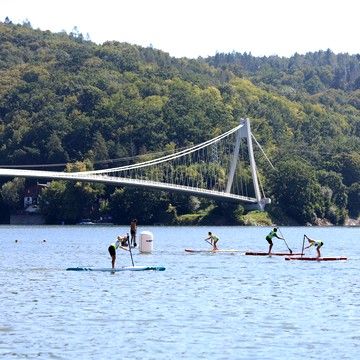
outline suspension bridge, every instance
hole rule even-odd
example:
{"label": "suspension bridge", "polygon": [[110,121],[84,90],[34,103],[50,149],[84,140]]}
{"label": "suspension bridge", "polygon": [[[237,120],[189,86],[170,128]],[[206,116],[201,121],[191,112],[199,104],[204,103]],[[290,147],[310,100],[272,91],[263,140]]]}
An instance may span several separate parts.
{"label": "suspension bridge", "polygon": [[212,139],[180,151],[155,159],[114,168],[90,171],[76,172],[66,172],[4,168],[0,168],[0,177],[19,177],[52,180],[61,180],[104,183],[106,184],[128,186],[184,193],[201,197],[207,197],[219,200],[233,201],[241,203],[248,207],[263,210],[266,204],[270,204],[270,199],[266,198],[259,179],[253,151],[253,138],[259,146],[251,132],[249,119],[241,119],[238,126]]}

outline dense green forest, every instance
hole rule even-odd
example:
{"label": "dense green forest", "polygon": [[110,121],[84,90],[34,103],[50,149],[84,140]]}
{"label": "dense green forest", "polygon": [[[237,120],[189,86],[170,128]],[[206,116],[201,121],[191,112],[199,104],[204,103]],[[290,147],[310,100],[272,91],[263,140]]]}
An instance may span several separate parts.
{"label": "dense green forest", "polygon": [[[360,55],[335,54],[330,50],[285,58],[275,57],[254,57],[250,54],[217,54],[213,57],[196,59],[174,58],[159,50],[114,41],[96,45],[74,29],[70,34],[36,30],[28,23],[14,24],[8,18],[0,26],[0,167],[15,166],[38,169],[40,165],[50,165],[47,169],[74,171],[112,167],[123,159],[171,148],[181,148],[207,140],[237,125],[240,117],[251,118],[253,132],[275,167],[274,171],[264,158],[257,158],[257,165],[263,178],[266,195],[273,199],[265,214],[249,213],[240,205],[216,202],[192,196],[94,184],[54,181],[44,188],[39,197],[40,210],[48,223],[76,223],[82,218],[100,219],[110,217],[114,223],[126,224],[134,216],[143,224],[236,224],[259,223],[317,224],[325,221],[343,225],[348,217],[358,218],[360,214]],[[23,209],[24,190],[33,184],[32,180],[2,178],[0,196],[0,222],[7,223],[10,213]]]}

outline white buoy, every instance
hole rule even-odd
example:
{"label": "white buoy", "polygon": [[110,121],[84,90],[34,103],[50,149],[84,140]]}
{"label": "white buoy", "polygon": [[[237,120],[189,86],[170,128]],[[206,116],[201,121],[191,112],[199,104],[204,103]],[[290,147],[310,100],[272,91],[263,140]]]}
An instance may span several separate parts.
{"label": "white buoy", "polygon": [[153,249],[153,235],[151,232],[147,231],[143,231],[140,233],[140,237],[139,250],[141,253],[151,253]]}

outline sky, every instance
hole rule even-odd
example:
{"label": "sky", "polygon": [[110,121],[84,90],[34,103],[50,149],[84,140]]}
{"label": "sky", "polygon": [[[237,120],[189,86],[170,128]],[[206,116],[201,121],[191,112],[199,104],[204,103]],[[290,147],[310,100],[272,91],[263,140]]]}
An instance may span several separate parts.
{"label": "sky", "polygon": [[27,19],[33,28],[55,32],[65,31],[69,33],[76,27],[84,36],[89,35],[91,41],[100,44],[106,41],[116,40],[146,47],[150,46],[166,52],[175,57],[197,58],[211,56],[217,53],[246,52],[256,56],[267,56],[276,55],[290,57],[295,53],[304,54],[308,52],[331,49],[335,53],[360,54],[359,28],[360,0],[0,0],[0,21],[4,21],[6,16],[14,23],[22,23]]}

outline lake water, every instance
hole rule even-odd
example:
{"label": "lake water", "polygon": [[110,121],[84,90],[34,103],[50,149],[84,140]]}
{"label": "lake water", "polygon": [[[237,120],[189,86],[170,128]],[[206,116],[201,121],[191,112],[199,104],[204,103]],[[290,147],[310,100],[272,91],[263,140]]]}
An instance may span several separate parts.
{"label": "lake water", "polygon": [[[149,265],[166,266],[165,272],[122,272],[113,274],[97,272],[67,272],[65,268],[78,266],[111,267],[111,262],[106,249],[117,235],[126,233],[127,227],[68,226],[43,227],[0,226],[0,359],[168,359],[358,359],[360,348],[360,228],[320,227],[288,227],[280,228],[293,252],[301,250],[303,234],[324,241],[322,256],[343,255],[348,257],[348,261],[323,262],[285,261],[283,257],[265,257],[245,256],[240,253],[228,254],[186,254],[184,248],[205,249],[209,247],[204,240],[209,230],[220,236],[219,248],[266,251],[268,247],[265,237],[271,228],[261,227],[139,227],[139,231],[148,230],[154,234],[154,251],[150,254],[140,254],[136,248],[133,252],[135,265]],[[132,265],[129,252],[118,252],[117,266]],[[275,239],[273,251],[287,251],[284,242]],[[315,256],[315,249],[308,253]]]}

